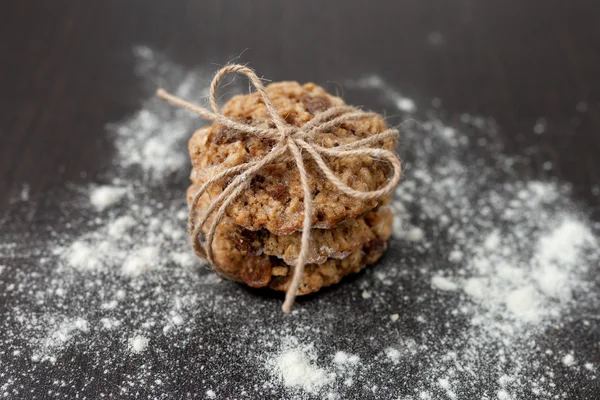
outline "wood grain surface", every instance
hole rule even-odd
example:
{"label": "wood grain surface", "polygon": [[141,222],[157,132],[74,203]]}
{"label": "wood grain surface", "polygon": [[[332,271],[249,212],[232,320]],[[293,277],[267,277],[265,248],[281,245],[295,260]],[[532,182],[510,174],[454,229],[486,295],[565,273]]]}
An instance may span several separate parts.
{"label": "wood grain surface", "polygon": [[[86,182],[107,165],[112,149],[104,134],[104,125],[134,111],[146,90],[133,72],[132,45],[144,44],[165,52],[175,61],[187,66],[210,63],[222,64],[239,55],[264,76],[274,80],[290,79],[323,83],[376,73],[422,105],[437,96],[450,117],[466,112],[495,118],[503,131],[509,152],[519,153],[536,143],[548,150],[539,159],[550,159],[555,167],[553,174],[574,184],[578,195],[592,203],[591,188],[600,174],[600,73],[600,5],[591,1],[564,2],[480,1],[291,1],[119,1],[111,1],[46,1],[6,3],[0,16],[0,193],[8,194],[23,182],[29,182],[33,196],[63,181]],[[544,135],[534,135],[532,129],[538,118],[546,118],[549,127]],[[588,111],[582,114],[575,109],[579,102],[588,104]],[[0,197],[1,210],[7,207],[7,194]]]}

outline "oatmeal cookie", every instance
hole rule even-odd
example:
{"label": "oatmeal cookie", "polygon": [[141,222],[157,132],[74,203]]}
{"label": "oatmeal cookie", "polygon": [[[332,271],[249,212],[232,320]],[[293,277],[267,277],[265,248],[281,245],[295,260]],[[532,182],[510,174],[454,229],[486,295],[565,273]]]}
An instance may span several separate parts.
{"label": "oatmeal cookie", "polygon": [[[302,230],[303,220],[303,193],[298,172],[294,161],[284,161],[264,167],[252,180],[247,189],[243,191],[227,210],[227,214],[236,224],[253,231],[264,229],[277,235],[284,235]],[[193,167],[191,175],[192,185],[189,192],[193,194],[212,174],[223,169],[261,158],[272,149],[274,142],[232,130],[216,124],[197,130],[189,142],[189,149]],[[306,158],[305,163],[313,198],[313,227],[331,229],[344,220],[355,218],[387,201],[390,197],[372,200],[360,200],[341,193],[320,171],[312,159]],[[329,94],[322,88],[311,83],[302,85],[292,81],[269,84],[266,89],[280,115],[290,124],[300,126],[311,120],[315,114],[333,106],[345,105],[343,100]],[[368,156],[353,156],[340,158],[330,157],[326,160],[331,169],[342,181],[356,190],[367,191],[377,190],[387,182],[391,170],[388,164]],[[359,140],[384,131],[388,127],[380,117],[368,115],[360,119],[346,122],[328,132],[317,135],[317,142],[322,146],[329,148]],[[234,96],[223,108],[223,112],[228,118],[256,126],[268,127],[273,126],[261,97],[258,93]],[[228,182],[224,179],[212,185],[203,196],[210,202],[224,190]],[[394,139],[389,138],[381,141],[377,146],[389,150],[394,149]]]}
{"label": "oatmeal cookie", "polygon": [[[312,229],[310,246],[307,263],[323,264],[329,258],[343,259],[363,244],[378,238],[389,238],[393,216],[392,211],[389,207],[383,206],[374,210],[368,211],[357,218],[344,220],[333,229]],[[301,232],[297,232],[287,235],[276,235],[264,229],[257,231],[252,231],[235,224],[231,218],[224,216],[224,222],[229,228],[222,230],[224,236],[234,244],[235,248],[244,255],[266,255],[281,258],[287,265],[295,265],[301,246]],[[201,200],[198,204],[198,210],[201,215],[210,204]],[[206,234],[213,219],[211,217],[204,226],[203,230]]]}
{"label": "oatmeal cookie", "polygon": [[[322,229],[313,229],[311,233],[311,243],[307,263],[323,264],[328,259],[342,259],[364,244],[378,238],[389,237],[391,227],[392,215],[391,210],[386,207],[376,211],[370,211],[354,219],[345,220],[332,229],[328,230]],[[229,238],[234,242],[237,249],[245,255],[259,255],[264,254],[281,258],[288,266],[296,264],[301,245],[301,231],[288,235],[274,235],[265,230],[253,231],[238,227],[238,229],[228,232]]]}
{"label": "oatmeal cookie", "polygon": [[[254,288],[267,287],[280,291],[287,291],[293,276],[295,266],[289,265],[280,258],[266,254],[256,255],[248,255],[241,252],[228,234],[238,227],[229,218],[218,226],[213,244],[216,272],[229,279],[243,282]],[[373,239],[362,244],[344,258],[328,258],[322,264],[312,263],[306,264],[301,284],[298,291],[299,295],[315,292],[326,286],[339,282],[344,276],[358,272],[366,266],[375,262],[380,258],[387,247],[387,241],[391,232],[391,218],[376,230],[376,235]]]}

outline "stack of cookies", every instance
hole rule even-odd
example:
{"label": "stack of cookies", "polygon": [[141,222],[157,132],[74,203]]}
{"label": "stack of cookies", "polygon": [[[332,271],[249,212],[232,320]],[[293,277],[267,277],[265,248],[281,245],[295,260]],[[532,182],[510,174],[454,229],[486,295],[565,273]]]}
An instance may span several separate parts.
{"label": "stack of cookies", "polygon": [[[213,244],[215,270],[226,278],[244,282],[251,287],[267,287],[286,292],[291,282],[300,248],[303,222],[303,194],[299,174],[294,161],[290,160],[268,165],[255,175],[247,189],[228,207],[226,215],[217,228]],[[359,200],[340,192],[320,171],[312,159],[304,158],[313,200],[313,216],[309,256],[297,294],[307,294],[338,282],[346,275],[357,272],[380,258],[387,247],[387,241],[391,235],[392,213],[386,205],[389,201],[389,196],[373,200]],[[216,123],[195,132],[188,145],[193,166],[188,194],[189,203],[202,185],[219,171],[264,157],[273,147],[273,143],[249,134],[237,132]],[[317,114],[333,106],[345,105],[343,100],[329,94],[319,86],[310,83],[303,85],[293,82],[279,82],[267,86],[266,91],[279,113],[289,125],[303,126]],[[332,171],[347,185],[359,191],[374,191],[385,185],[390,174],[391,166],[368,155],[326,159]],[[317,134],[319,145],[330,148],[359,140],[384,131],[388,127],[380,117],[369,114],[363,118],[346,122],[324,133]],[[259,127],[274,127],[259,93],[234,96],[223,108],[222,113],[232,120]],[[229,181],[224,179],[211,185],[198,201],[196,212],[202,215],[214,200],[227,186]],[[390,150],[394,147],[394,139],[388,138],[372,146]],[[206,233],[211,222],[210,218],[203,228]]]}

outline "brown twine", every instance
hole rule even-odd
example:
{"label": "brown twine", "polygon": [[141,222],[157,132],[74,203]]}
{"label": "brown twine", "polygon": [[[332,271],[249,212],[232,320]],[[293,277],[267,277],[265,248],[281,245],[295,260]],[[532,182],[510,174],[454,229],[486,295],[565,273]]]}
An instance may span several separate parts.
{"label": "brown twine", "polygon": [[[259,138],[277,142],[270,152],[261,159],[252,161],[225,169],[211,177],[198,191],[195,195],[189,212],[188,229],[196,255],[207,260],[214,266],[212,244],[217,226],[225,214],[228,207],[246,187],[257,173],[267,165],[291,158],[295,161],[300,176],[303,192],[304,212],[300,251],[298,256],[292,281],[287,291],[282,308],[284,312],[289,313],[294,302],[304,270],[308,254],[313,212],[313,206],[307,173],[302,154],[303,150],[310,155],[326,178],[340,191],[352,197],[362,200],[373,200],[390,193],[399,181],[401,174],[401,164],[394,152],[384,149],[366,147],[384,139],[397,136],[398,131],[392,128],[366,138],[332,148],[326,148],[317,144],[315,138],[316,134],[323,133],[346,122],[376,115],[350,106],[333,107],[317,115],[301,127],[289,125],[280,115],[274,106],[261,81],[252,69],[242,65],[228,65],[218,71],[212,81],[210,89],[210,104],[213,111],[197,106],[170,94],[162,89],[158,89],[156,95],[175,105],[191,110],[202,117],[239,132],[254,135]],[[217,103],[216,92],[220,81],[230,73],[245,74],[262,97],[275,128],[266,128],[251,126],[234,121],[221,114]],[[392,165],[394,172],[392,177],[385,186],[377,190],[364,192],[356,190],[345,184],[333,173],[322,157],[334,157],[370,156],[374,158],[387,161]],[[235,176],[202,216],[196,221],[195,210],[199,200],[210,185],[226,177]],[[216,210],[216,215],[206,235],[204,247],[199,241],[203,226]]]}

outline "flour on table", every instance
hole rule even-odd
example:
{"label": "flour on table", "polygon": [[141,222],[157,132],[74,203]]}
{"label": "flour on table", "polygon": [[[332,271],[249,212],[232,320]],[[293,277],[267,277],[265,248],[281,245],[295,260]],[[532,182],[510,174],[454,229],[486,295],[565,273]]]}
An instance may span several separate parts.
{"label": "flour on table", "polygon": [[40,345],[35,353],[33,353],[32,358],[35,361],[43,360],[52,362],[56,362],[55,352],[63,349],[72,340],[78,335],[84,334],[89,332],[89,325],[88,321],[80,317],[64,320],[59,322],[56,317],[50,317],[47,322],[49,329],[45,334],[44,338],[39,339]]}
{"label": "flour on table", "polygon": [[438,289],[445,291],[452,291],[457,290],[458,286],[453,282],[449,279],[445,277],[439,275],[435,275],[431,280],[433,286]]}
{"label": "flour on table", "polygon": [[566,366],[573,366],[575,363],[575,359],[573,355],[569,353],[562,358],[562,363]]}
{"label": "flour on table", "polygon": [[92,270],[100,268],[102,264],[101,260],[98,258],[98,254],[95,247],[81,240],[77,240],[70,245],[70,247],[64,252],[64,257],[66,261],[71,267],[82,270]]}
{"label": "flour on table", "polygon": [[339,351],[334,355],[333,362],[341,366],[351,364],[356,364],[360,361],[359,357],[355,355],[351,355],[343,351]]}
{"label": "flour on table", "polygon": [[159,256],[159,248],[152,246],[149,246],[133,250],[124,261],[122,268],[122,273],[127,276],[135,277],[155,268],[158,262]]}
{"label": "flour on table", "polygon": [[149,339],[141,335],[137,335],[129,339],[129,348],[132,353],[140,353],[144,351],[147,347],[149,342]]}
{"label": "flour on table", "polygon": [[390,347],[386,349],[385,350],[385,354],[387,358],[391,361],[395,363],[398,363],[401,357],[401,352],[394,348]]}
{"label": "flour on table", "polygon": [[[116,160],[121,167],[140,167],[146,178],[156,181],[161,181],[169,175],[187,167],[189,160],[185,150],[185,143],[195,129],[199,128],[206,123],[188,111],[174,109],[155,97],[150,97],[143,103],[142,108],[127,119],[118,123],[108,125],[108,129],[115,137],[117,153]],[[180,97],[201,103],[207,99],[210,76],[202,70],[188,70],[171,62],[163,56],[146,47],[139,46],[133,50],[138,61],[137,72],[146,79],[152,88],[163,87]],[[170,79],[165,80],[166,73]]]}
{"label": "flour on table", "polygon": [[317,364],[317,356],[311,345],[305,346],[301,345],[293,338],[288,338],[282,350],[270,363],[271,374],[282,381],[283,385],[290,388],[301,389],[310,393],[314,393],[321,389],[322,387],[331,383],[335,377],[335,373],[328,371]]}
{"label": "flour on table", "polygon": [[292,336],[287,336],[282,339],[277,353],[269,358],[265,366],[269,371],[270,375],[282,383],[284,387],[296,392],[300,391],[313,394],[320,393],[327,393],[327,398],[339,398],[336,387],[350,387],[354,385],[357,372],[362,366],[360,357],[342,350],[338,351],[328,360],[324,357],[320,357],[312,344],[307,344]]}
{"label": "flour on table", "polygon": [[108,225],[107,230],[108,235],[112,237],[120,237],[127,234],[130,229],[136,225],[136,220],[130,215],[125,215],[117,218]]}
{"label": "flour on table", "polygon": [[90,194],[90,201],[97,211],[103,211],[108,208],[112,206],[118,202],[128,193],[126,188],[111,186],[100,186],[92,190]]}

